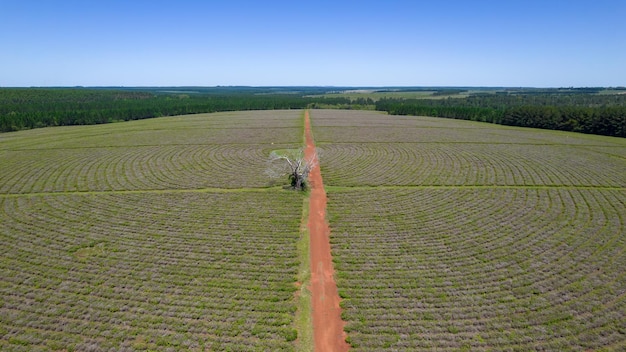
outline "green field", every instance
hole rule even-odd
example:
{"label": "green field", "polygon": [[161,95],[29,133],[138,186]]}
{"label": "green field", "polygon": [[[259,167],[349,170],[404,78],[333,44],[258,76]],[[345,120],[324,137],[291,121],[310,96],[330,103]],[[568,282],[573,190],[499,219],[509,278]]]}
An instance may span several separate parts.
{"label": "green field", "polygon": [[360,99],[370,99],[375,102],[381,99],[445,99],[449,97],[452,98],[465,98],[469,96],[473,93],[481,93],[480,89],[464,90],[461,92],[452,92],[448,95],[444,90],[437,94],[438,89],[428,90],[409,90],[401,89],[395,90],[359,89],[350,89],[332,93],[327,93],[319,95],[312,95],[309,97],[320,98],[346,98],[352,101],[356,101]]}
{"label": "green field", "polygon": [[[0,134],[0,235],[3,243],[0,266],[0,351],[214,350],[219,351],[306,350],[311,336],[304,331],[308,306],[296,298],[308,294],[296,287],[307,277],[306,232],[302,227],[306,196],[271,184],[265,173],[267,156],[274,150],[299,148],[304,143],[302,110],[232,112],[182,116],[91,126],[54,127]],[[336,274],[349,341],[354,351],[625,350],[626,335],[626,139],[436,118],[397,116],[365,111],[311,110],[311,120],[328,198],[328,215]]]}
{"label": "green field", "polygon": [[269,186],[264,172],[266,158],[273,149],[298,147],[302,144],[303,127],[302,111],[272,111],[185,116],[97,126],[48,128],[0,135],[0,235],[3,243],[0,264],[0,351],[199,350],[295,350],[294,318],[297,302],[294,298],[299,263],[298,242],[300,235],[303,195]]}
{"label": "green field", "polygon": [[355,351],[479,350],[623,350],[626,346],[626,182],[626,140],[569,133],[504,127],[490,124],[422,117],[390,117],[382,114],[362,112],[314,111],[311,116],[327,191],[333,255],[349,340]]}

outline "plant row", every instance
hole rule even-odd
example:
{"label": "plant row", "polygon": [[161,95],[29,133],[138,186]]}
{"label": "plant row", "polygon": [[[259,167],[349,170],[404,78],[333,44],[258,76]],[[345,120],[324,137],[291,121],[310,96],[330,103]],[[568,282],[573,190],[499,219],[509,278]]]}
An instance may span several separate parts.
{"label": "plant row", "polygon": [[541,190],[517,189],[374,190],[330,191],[328,208],[333,256],[348,338],[355,351],[436,349],[441,350],[595,350],[603,348],[624,348],[626,332],[623,322],[626,311],[624,266],[626,262],[626,242],[623,235],[626,230],[626,204],[624,191],[547,189]]}
{"label": "plant row", "polygon": [[26,131],[0,139],[0,193],[161,189],[266,187],[269,181],[264,173],[267,158],[273,149],[292,148],[301,144],[302,119],[300,111],[259,111],[244,113],[225,113],[132,122],[120,124]]}
{"label": "plant row", "polygon": [[323,162],[321,166],[326,185],[333,186],[370,186],[409,185],[436,186],[440,185],[471,186],[499,185],[504,186],[595,186],[622,187],[626,186],[626,163],[616,158],[620,148],[509,144],[439,143],[341,143],[337,144],[324,144],[319,147]]}
{"label": "plant row", "polygon": [[623,139],[560,132],[513,128],[466,121],[444,120],[426,117],[396,117],[361,111],[354,112],[330,110],[312,112],[314,135],[322,160],[321,166],[326,184],[331,186],[388,185],[464,185],[587,186],[625,187],[626,164],[623,160],[626,152],[626,144]]}
{"label": "plant row", "polygon": [[298,263],[296,246],[301,216],[301,195],[292,192],[259,191],[218,193],[198,192],[190,193],[28,196],[0,198],[0,232],[4,248],[0,269],[3,279],[0,289],[0,349],[9,351],[30,350],[134,350],[167,348],[195,350],[293,350],[294,329],[292,325],[295,308],[294,295]]}
{"label": "plant row", "polygon": [[6,151],[0,163],[0,167],[4,170],[0,174],[0,192],[5,193],[60,192],[67,191],[90,191],[172,189],[264,187],[270,183],[264,172],[267,166],[266,160],[273,147],[262,145],[198,145],[196,146],[157,146],[135,147],[95,148]]}

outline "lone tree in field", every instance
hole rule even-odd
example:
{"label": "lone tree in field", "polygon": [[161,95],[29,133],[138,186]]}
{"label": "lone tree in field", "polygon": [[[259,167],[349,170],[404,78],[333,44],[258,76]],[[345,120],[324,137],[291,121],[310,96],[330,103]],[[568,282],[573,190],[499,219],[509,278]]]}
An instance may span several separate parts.
{"label": "lone tree in field", "polygon": [[317,156],[316,155],[306,158],[302,149],[290,150],[274,151],[269,155],[268,166],[266,173],[273,179],[277,179],[285,177],[290,181],[291,187],[297,190],[304,190],[307,186],[307,182],[308,176],[311,171],[316,165]]}

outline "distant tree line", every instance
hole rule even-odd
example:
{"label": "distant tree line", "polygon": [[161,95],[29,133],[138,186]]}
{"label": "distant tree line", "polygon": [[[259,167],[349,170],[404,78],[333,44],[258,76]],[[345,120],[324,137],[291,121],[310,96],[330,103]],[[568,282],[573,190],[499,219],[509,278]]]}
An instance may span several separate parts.
{"label": "distant tree line", "polygon": [[342,97],[332,98],[314,98],[299,94],[278,93],[274,94],[261,94],[257,91],[238,90],[231,88],[225,90],[187,94],[152,91],[141,91],[134,89],[121,90],[113,89],[58,88],[5,88],[0,90],[0,131],[4,132],[51,126],[100,124],[120,121],[124,121],[166,116],[225,111],[283,109],[303,109],[317,104],[332,105],[350,104],[350,100]]}
{"label": "distant tree line", "polygon": [[488,122],[506,125],[560,130],[612,136],[626,137],[626,95],[622,94],[601,95],[597,94],[578,94],[535,94],[484,94],[474,95],[464,98],[430,99],[382,99],[376,102],[376,110],[385,111],[390,114],[401,115],[430,116]]}
{"label": "distant tree line", "polygon": [[[335,97],[321,97],[326,88],[320,87],[164,87],[155,88],[0,88],[0,132],[4,132],[51,126],[99,124],[156,117],[225,111],[252,110],[321,108],[364,109],[374,106],[378,110],[399,115],[420,115],[488,122],[509,125],[541,128],[626,137],[626,94],[620,92],[625,89],[613,88],[614,92],[622,94],[599,94],[601,88],[544,89],[495,91],[485,90],[481,93],[463,97],[459,96],[436,99],[385,98],[375,102],[369,98],[350,99],[339,94]],[[460,94],[466,89],[446,89],[441,92]]]}

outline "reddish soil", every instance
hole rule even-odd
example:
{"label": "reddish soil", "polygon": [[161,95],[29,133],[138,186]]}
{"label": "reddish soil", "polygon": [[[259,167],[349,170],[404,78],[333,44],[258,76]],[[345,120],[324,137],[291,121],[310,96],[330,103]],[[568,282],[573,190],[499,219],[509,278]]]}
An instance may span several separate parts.
{"label": "reddish soil", "polygon": [[[341,319],[340,300],[334,278],[334,271],[329,240],[330,230],[325,218],[326,204],[327,200],[320,169],[318,165],[309,173],[309,180],[311,189],[308,225],[310,233],[310,257],[311,279],[310,288],[312,299],[313,322],[315,351],[329,352],[334,351],[348,351],[350,346],[345,342],[346,335],[343,329],[345,323]],[[312,136],[308,111],[305,111],[305,135],[306,143],[305,156],[308,157],[315,154],[315,146]]]}

